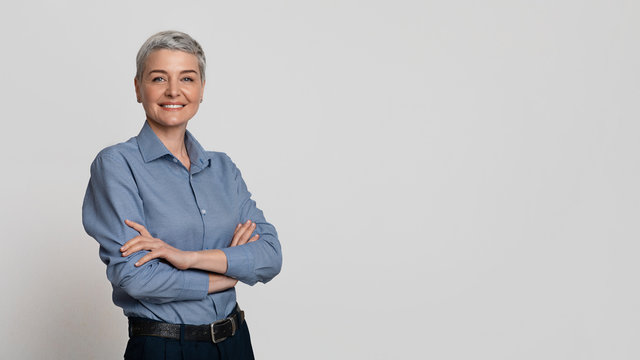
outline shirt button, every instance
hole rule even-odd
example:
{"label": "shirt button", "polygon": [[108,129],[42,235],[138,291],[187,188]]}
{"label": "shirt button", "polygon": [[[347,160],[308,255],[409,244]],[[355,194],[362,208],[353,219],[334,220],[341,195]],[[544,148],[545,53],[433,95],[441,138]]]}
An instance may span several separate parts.
{"label": "shirt button", "polygon": [[191,174],[190,179],[193,180],[193,176]]}
{"label": "shirt button", "polygon": [[177,163],[178,160],[175,158],[173,158],[173,162],[176,163]]}
{"label": "shirt button", "polygon": [[206,214],[206,210],[205,209],[201,209],[201,214],[204,215]]}

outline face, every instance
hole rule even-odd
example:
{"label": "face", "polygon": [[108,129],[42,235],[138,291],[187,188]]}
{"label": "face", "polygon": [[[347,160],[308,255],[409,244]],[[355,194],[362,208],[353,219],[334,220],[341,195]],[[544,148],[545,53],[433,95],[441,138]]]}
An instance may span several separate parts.
{"label": "face", "polygon": [[141,80],[134,79],[136,94],[144,109],[150,125],[155,128],[166,129],[179,127],[186,128],[187,123],[196,113],[203,95],[204,85],[202,81],[196,56],[185,52],[165,49],[160,49],[152,52],[147,58]]}

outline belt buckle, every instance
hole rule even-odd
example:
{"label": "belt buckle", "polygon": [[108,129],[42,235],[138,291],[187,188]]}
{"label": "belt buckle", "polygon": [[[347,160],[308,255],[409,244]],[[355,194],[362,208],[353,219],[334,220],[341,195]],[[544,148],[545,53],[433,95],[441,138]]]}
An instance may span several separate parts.
{"label": "belt buckle", "polygon": [[220,338],[216,338],[216,336],[214,328],[216,325],[220,325],[226,323],[226,322],[230,322],[232,327],[232,331],[231,336],[234,336],[237,328],[236,325],[235,320],[233,317],[229,317],[221,320],[216,321],[210,324],[212,342],[216,344],[225,340],[227,337]]}

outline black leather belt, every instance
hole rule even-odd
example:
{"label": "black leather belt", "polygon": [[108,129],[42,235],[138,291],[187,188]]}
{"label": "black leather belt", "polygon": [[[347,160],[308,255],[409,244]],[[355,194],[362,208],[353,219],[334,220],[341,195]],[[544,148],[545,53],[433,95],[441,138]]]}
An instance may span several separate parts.
{"label": "black leather belt", "polygon": [[202,325],[191,325],[171,324],[143,318],[129,317],[129,337],[142,336],[155,336],[179,340],[181,339],[181,327],[184,327],[184,341],[211,341],[214,343],[218,343],[230,337],[235,335],[236,330],[241,326],[244,321],[244,312],[236,305],[234,312],[228,317],[210,324]]}

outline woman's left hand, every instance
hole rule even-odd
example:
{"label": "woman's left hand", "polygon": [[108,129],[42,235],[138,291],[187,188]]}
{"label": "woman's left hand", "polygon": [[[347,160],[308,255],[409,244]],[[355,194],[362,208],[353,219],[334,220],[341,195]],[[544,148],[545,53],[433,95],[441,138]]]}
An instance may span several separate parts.
{"label": "woman's left hand", "polygon": [[125,224],[130,227],[139,232],[140,235],[133,238],[125,243],[120,249],[124,257],[128,256],[139,251],[146,250],[150,251],[136,262],[134,266],[140,266],[149,261],[156,258],[162,258],[166,260],[176,268],[182,270],[189,269],[193,260],[193,253],[175,248],[160,239],[152,237],[144,226],[135,222],[129,220],[125,220]]}

